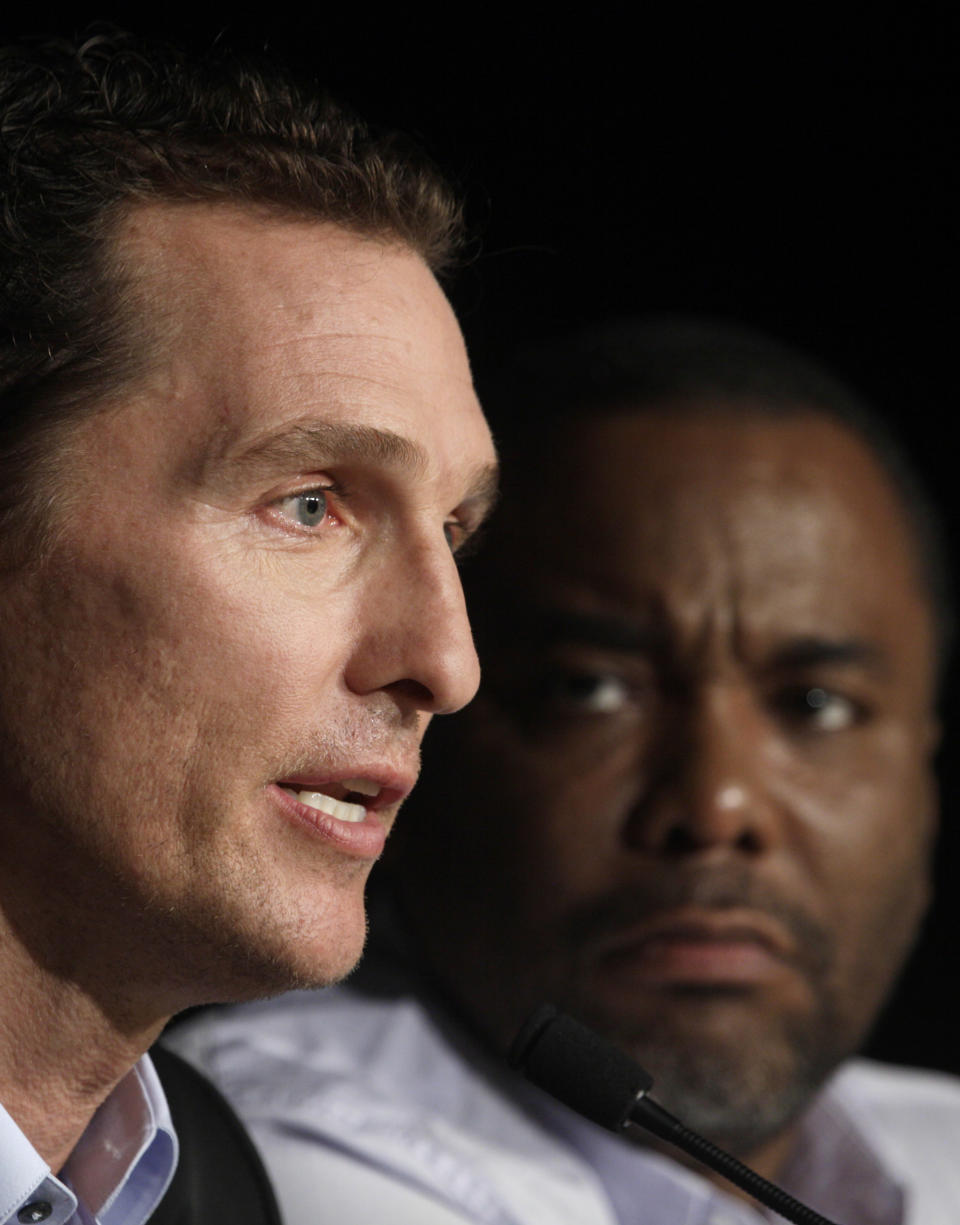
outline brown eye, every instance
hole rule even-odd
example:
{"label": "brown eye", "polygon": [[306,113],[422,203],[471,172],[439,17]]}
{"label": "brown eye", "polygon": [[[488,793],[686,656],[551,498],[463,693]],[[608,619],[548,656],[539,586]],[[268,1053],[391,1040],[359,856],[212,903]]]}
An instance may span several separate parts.
{"label": "brown eye", "polygon": [[587,714],[609,714],[621,710],[630,701],[629,685],[621,678],[611,674],[597,674],[574,672],[554,674],[543,686],[543,697],[556,707]]}
{"label": "brown eye", "polygon": [[844,730],[859,722],[862,712],[857,703],[840,693],[817,686],[791,689],[781,694],[777,704],[783,716],[800,725],[815,731],[829,732]]}
{"label": "brown eye", "polygon": [[819,730],[832,731],[845,729],[857,721],[857,709],[854,703],[843,695],[816,687],[806,691],[805,700],[809,718]]}

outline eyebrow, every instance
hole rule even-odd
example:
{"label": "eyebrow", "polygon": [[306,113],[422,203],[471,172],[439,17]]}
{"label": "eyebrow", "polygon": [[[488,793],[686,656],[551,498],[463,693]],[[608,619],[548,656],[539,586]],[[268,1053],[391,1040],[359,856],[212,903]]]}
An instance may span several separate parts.
{"label": "eyebrow", "polygon": [[474,513],[476,521],[470,528],[470,534],[474,533],[492,512],[499,498],[500,486],[499,466],[495,463],[481,465],[474,473],[460,504],[470,506]]}
{"label": "eyebrow", "polygon": [[[628,654],[663,656],[669,653],[671,641],[667,628],[625,617],[568,610],[534,607],[517,612],[514,624],[517,638],[533,639],[542,644],[572,643],[598,647]],[[889,662],[886,653],[876,643],[856,638],[843,639],[806,635],[776,648],[766,662],[766,668],[786,670],[828,665],[856,667],[865,666],[878,672],[887,669]]]}
{"label": "eyebrow", "polygon": [[801,668],[827,664],[846,666],[865,666],[878,670],[885,668],[888,663],[886,654],[877,644],[861,639],[831,639],[815,636],[805,636],[788,643],[774,651],[769,662],[773,668]]}
{"label": "eyebrow", "polygon": [[414,475],[422,474],[427,466],[427,457],[422,448],[410,440],[393,432],[370,426],[315,421],[308,423],[297,423],[258,439],[246,448],[224,458],[231,466],[259,468],[281,467],[290,464],[298,466],[328,463],[332,460],[374,463]]}

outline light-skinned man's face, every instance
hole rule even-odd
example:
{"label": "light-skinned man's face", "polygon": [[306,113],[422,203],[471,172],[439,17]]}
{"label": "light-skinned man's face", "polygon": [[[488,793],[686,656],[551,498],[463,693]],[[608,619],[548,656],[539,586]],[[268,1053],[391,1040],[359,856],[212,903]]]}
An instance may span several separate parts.
{"label": "light-skinned man's face", "polygon": [[552,1000],[629,1046],[654,1075],[660,1099],[689,1123],[746,1152],[782,1127],[827,1070],[861,1041],[908,949],[927,901],[927,864],[935,818],[929,758],[935,743],[931,617],[900,506],[866,447],[844,429],[812,414],[764,419],[717,411],[610,415],[559,427],[540,463],[526,466],[521,492],[506,497],[496,533],[475,565],[484,684],[477,702],[442,731],[403,848],[403,892],[420,940],[461,1002],[501,1045],[538,1002]]}
{"label": "light-skinned man's face", "polygon": [[413,252],[326,225],[200,205],[152,207],[129,216],[119,246],[160,343],[142,379],[72,429],[49,496],[54,542],[42,561],[2,574],[0,594],[5,629],[0,654],[0,715],[3,890],[10,921],[56,971],[82,980],[107,963],[120,998],[167,1010],[198,996],[242,994],[337,978],[355,963],[364,936],[363,887],[400,802],[417,777],[420,739],[430,714],[454,710],[473,697],[479,673],[452,551],[484,515],[494,457],[455,320],[431,273]]}

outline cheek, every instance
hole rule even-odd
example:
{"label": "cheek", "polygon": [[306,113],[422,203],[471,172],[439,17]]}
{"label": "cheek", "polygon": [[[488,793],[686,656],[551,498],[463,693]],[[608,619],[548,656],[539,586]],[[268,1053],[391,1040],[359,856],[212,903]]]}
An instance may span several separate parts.
{"label": "cheek", "polygon": [[219,551],[186,542],[184,547],[158,554],[151,565],[130,567],[122,557],[114,567],[97,568],[71,582],[88,595],[88,605],[83,612],[79,638],[102,644],[107,663],[117,670],[137,672],[137,680],[158,691],[196,685],[226,696],[237,683],[254,682],[260,671],[265,679],[274,673],[294,690],[306,670],[322,671],[325,661],[340,657],[347,648],[345,628],[353,622],[353,612],[344,595],[316,590],[318,584],[297,586],[287,577],[285,584],[264,559],[230,550]]}
{"label": "cheek", "polygon": [[894,967],[910,945],[927,903],[930,856],[935,823],[932,779],[923,753],[911,735],[892,728],[889,733],[868,739],[856,753],[837,744],[836,761],[824,760],[784,777],[781,794],[782,809],[792,814],[794,866],[804,871],[818,895],[817,902],[831,928],[838,933],[838,970],[856,976],[859,967],[876,976],[880,963]]}
{"label": "cheek", "polygon": [[235,771],[239,752],[260,755],[304,724],[316,725],[336,680],[346,643],[339,627],[351,623],[350,610],[282,587],[248,558],[244,566],[207,553],[199,557],[185,549],[156,553],[150,565],[111,564],[109,556],[63,562],[47,571],[34,600],[33,660],[29,723],[40,728],[46,711],[57,711],[64,721],[64,747],[72,756],[101,762],[101,771],[112,770],[171,786],[189,762],[219,757]]}
{"label": "cheek", "polygon": [[820,751],[772,764],[779,775],[783,809],[795,815],[808,833],[812,845],[820,844],[832,854],[852,861],[864,873],[883,872],[884,866],[917,859],[928,851],[934,827],[933,784],[925,753],[913,728],[897,725],[858,735],[855,739],[840,737],[824,743]]}

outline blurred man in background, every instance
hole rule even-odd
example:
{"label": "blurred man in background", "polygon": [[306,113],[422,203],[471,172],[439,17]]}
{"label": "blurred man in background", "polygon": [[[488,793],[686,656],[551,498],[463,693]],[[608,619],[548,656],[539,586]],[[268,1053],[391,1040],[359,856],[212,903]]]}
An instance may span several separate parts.
{"label": "blurred man in background", "polygon": [[505,1072],[501,1056],[530,1010],[549,999],[632,1053],[654,1075],[654,1095],[675,1115],[843,1225],[951,1225],[960,1210],[960,1085],[945,1077],[873,1065],[853,1058],[891,988],[926,911],[937,806],[931,761],[939,738],[934,695],[949,622],[938,528],[898,449],[856,397],[813,363],[767,339],[717,324],[621,323],[542,346],[498,378],[488,394],[508,473],[503,503],[483,552],[467,571],[485,677],[478,700],[436,736],[415,813],[398,836],[371,958],[351,985],[319,997],[303,995],[208,1020],[182,1041],[225,1085],[261,1143],[292,1221],[321,1184],[346,1221],[697,1225],[757,1221],[756,1208],[644,1142],[603,1133]]}

